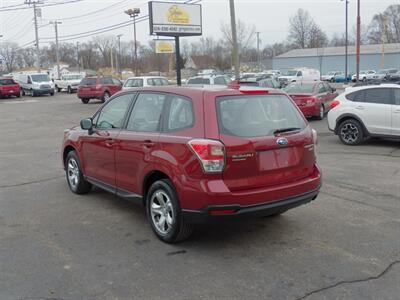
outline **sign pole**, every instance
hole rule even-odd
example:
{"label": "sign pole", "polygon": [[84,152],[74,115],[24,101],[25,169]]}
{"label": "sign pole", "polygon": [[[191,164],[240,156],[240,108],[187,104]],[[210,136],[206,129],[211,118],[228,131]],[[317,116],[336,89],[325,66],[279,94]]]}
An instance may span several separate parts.
{"label": "sign pole", "polygon": [[176,65],[177,81],[177,85],[180,86],[181,86],[181,64],[180,53],[179,36],[175,36],[175,45],[176,61]]}

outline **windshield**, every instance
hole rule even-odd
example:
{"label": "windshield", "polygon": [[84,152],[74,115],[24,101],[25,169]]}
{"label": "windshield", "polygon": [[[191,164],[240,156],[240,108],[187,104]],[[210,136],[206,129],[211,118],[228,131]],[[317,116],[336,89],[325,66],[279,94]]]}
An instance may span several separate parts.
{"label": "windshield", "polygon": [[0,85],[12,85],[16,84],[13,79],[0,79]]}
{"label": "windshield", "polygon": [[83,77],[83,75],[68,75],[63,77],[65,78],[63,79],[68,80],[81,80]]}
{"label": "windshield", "polygon": [[314,84],[304,84],[293,83],[284,88],[283,90],[288,93],[313,93],[314,89]]}
{"label": "windshield", "polygon": [[31,75],[32,81],[35,82],[49,82],[50,80],[48,75],[46,74],[39,74],[35,75]]}
{"label": "windshield", "polygon": [[284,76],[296,76],[298,72],[297,70],[288,70],[286,71],[285,71],[281,74]]}
{"label": "windshield", "polygon": [[335,75],[337,73],[334,71],[327,73],[327,75]]}
{"label": "windshield", "polygon": [[273,135],[274,131],[284,128],[297,128],[301,130],[306,127],[306,123],[296,108],[287,96],[281,95],[240,95],[242,96],[222,97],[217,98],[218,123],[221,134],[238,136],[243,137],[253,137]]}

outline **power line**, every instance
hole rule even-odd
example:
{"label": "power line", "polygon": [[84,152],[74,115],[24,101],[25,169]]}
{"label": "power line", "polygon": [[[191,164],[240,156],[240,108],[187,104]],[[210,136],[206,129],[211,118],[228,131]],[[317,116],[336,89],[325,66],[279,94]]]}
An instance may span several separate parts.
{"label": "power line", "polygon": [[[84,1],[85,0],[67,0],[69,1],[56,2],[44,3],[37,6],[38,8],[45,7],[54,6],[58,5],[67,4]],[[0,8],[0,12],[10,11],[14,11],[26,9],[27,9],[31,8],[29,7],[24,6],[26,7],[20,6],[22,7],[10,8],[5,8],[7,7]]]}

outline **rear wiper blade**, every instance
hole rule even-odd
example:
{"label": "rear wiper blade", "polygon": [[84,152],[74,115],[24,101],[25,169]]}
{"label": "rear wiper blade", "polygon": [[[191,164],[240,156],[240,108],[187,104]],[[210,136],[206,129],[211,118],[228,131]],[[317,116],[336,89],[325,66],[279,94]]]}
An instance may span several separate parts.
{"label": "rear wiper blade", "polygon": [[294,131],[298,131],[302,129],[301,128],[295,127],[290,127],[288,128],[284,128],[278,129],[273,132],[274,135],[281,133]]}

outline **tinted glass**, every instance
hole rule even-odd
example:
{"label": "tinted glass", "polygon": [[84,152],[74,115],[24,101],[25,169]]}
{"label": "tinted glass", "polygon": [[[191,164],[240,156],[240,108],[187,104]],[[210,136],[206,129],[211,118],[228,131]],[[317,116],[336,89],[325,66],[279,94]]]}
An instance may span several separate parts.
{"label": "tinted glass", "polygon": [[165,102],[166,95],[162,94],[143,93],[139,95],[137,99],[129,119],[127,129],[130,130],[142,132],[154,132],[159,130],[159,126],[161,113]]}
{"label": "tinted glass", "polygon": [[169,85],[169,81],[163,78],[161,78],[162,84],[163,85]]}
{"label": "tinted glass", "polygon": [[171,101],[171,104],[169,113],[167,126],[167,130],[175,130],[189,127],[193,125],[193,111],[192,102],[185,98],[178,96],[174,96]]}
{"label": "tinted glass", "polygon": [[364,91],[356,91],[358,92],[354,92],[349,94],[345,96],[346,98],[347,99],[354,102],[364,102]]}
{"label": "tinted glass", "polygon": [[302,72],[300,70],[297,74],[297,76],[302,76]]}
{"label": "tinted glass", "polygon": [[142,87],[143,85],[143,79],[129,79],[125,82],[124,86],[127,87]]}
{"label": "tinted glass", "polygon": [[112,78],[113,84],[116,85],[121,85],[121,83],[118,79]]}
{"label": "tinted glass", "polygon": [[215,76],[214,83],[214,84],[221,85],[226,85],[226,82],[224,77],[222,76],[217,76],[216,78]]}
{"label": "tinted glass", "polygon": [[12,85],[16,84],[13,79],[0,79],[0,85]]}
{"label": "tinted glass", "polygon": [[100,80],[100,84],[106,84],[104,85],[113,84],[113,82],[112,78],[101,78]]}
{"label": "tinted glass", "polygon": [[110,129],[121,128],[128,108],[131,102],[132,96],[131,94],[126,94],[117,97],[110,102],[105,106],[104,106],[99,115],[96,124],[97,122],[96,128],[103,129]]}
{"label": "tinted glass", "polygon": [[210,79],[206,78],[203,78],[200,77],[196,78],[192,78],[188,80],[188,84],[210,84]]}
{"label": "tinted glass", "polygon": [[281,95],[250,95],[246,96],[220,97],[217,100],[218,120],[220,133],[228,135],[232,135],[244,137],[251,137],[272,135],[275,130],[285,128],[296,128],[305,129],[306,124],[298,111],[287,96]]}
{"label": "tinted glass", "polygon": [[81,81],[80,85],[96,85],[97,79],[95,78],[85,78]]}
{"label": "tinted glass", "polygon": [[326,93],[327,91],[324,85],[320,83],[318,86],[318,93]]}
{"label": "tinted glass", "polygon": [[147,79],[147,85],[153,86],[154,84],[155,86],[154,80],[152,79]]}
{"label": "tinted glass", "polygon": [[153,81],[154,85],[159,86],[163,85],[163,83],[161,79],[159,78],[154,78]]}
{"label": "tinted glass", "polygon": [[49,76],[46,74],[40,74],[36,75],[31,75],[32,81],[35,82],[46,82],[50,81]]}
{"label": "tinted glass", "polygon": [[284,88],[284,90],[288,93],[313,93],[315,84],[308,84],[302,83],[304,84],[297,83],[293,83]]}
{"label": "tinted glass", "polygon": [[394,93],[395,103],[396,105],[400,105],[400,89],[394,89]]}
{"label": "tinted glass", "polygon": [[365,99],[364,101],[368,103],[387,104],[393,104],[392,94],[390,89],[386,88],[377,88],[373,89],[369,89],[364,91],[365,95]]}
{"label": "tinted glass", "polygon": [[259,86],[263,87],[274,88],[274,85],[271,79],[267,79],[259,81]]}

